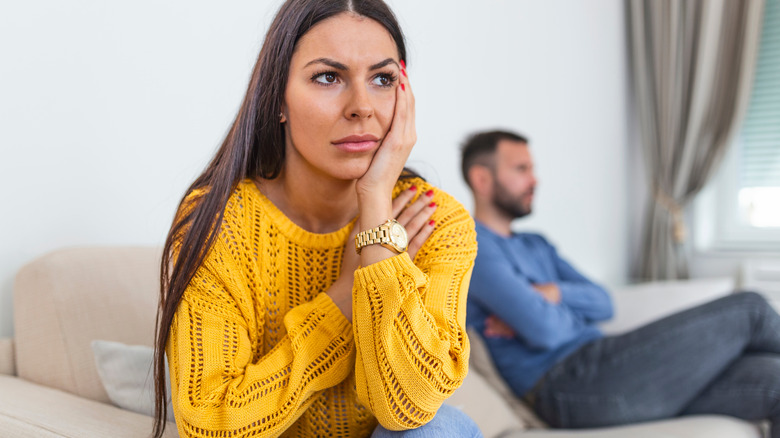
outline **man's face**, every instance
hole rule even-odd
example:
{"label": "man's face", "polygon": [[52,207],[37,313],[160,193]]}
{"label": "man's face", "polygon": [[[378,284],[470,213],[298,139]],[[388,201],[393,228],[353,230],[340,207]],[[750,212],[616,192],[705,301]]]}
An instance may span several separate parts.
{"label": "man's face", "polygon": [[495,169],[493,181],[493,204],[508,217],[512,219],[523,217],[531,213],[534,192],[537,181],[534,174],[533,162],[527,144],[510,140],[502,140],[497,144],[495,160]]}

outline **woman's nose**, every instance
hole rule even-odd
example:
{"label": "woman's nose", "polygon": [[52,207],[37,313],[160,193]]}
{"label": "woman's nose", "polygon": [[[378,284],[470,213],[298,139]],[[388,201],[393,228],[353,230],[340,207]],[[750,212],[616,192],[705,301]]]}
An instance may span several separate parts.
{"label": "woman's nose", "polygon": [[374,113],[374,109],[367,90],[363,87],[355,87],[351,92],[350,98],[346,108],[345,115],[348,119],[363,119],[372,117]]}

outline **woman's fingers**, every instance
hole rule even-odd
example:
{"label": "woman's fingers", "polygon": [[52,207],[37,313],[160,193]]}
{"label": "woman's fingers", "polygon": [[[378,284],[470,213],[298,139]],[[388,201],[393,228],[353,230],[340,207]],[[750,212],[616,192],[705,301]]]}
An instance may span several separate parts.
{"label": "woman's fingers", "polygon": [[437,206],[433,200],[433,190],[429,190],[427,193],[421,194],[415,202],[406,206],[397,217],[397,221],[405,227],[409,241],[407,251],[412,259],[431,234],[435,225],[431,218]]}
{"label": "woman's fingers", "polygon": [[427,192],[419,196],[419,198],[413,203],[408,206],[396,216],[396,220],[407,229],[407,233],[411,233],[410,228],[410,224],[417,215],[427,207],[434,207],[432,200],[433,198],[433,190],[428,190]]}
{"label": "woman's fingers", "polygon": [[435,222],[433,220],[429,220],[423,224],[423,225],[416,234],[412,238],[410,234],[411,241],[410,239],[407,252],[411,260],[415,260],[414,259],[417,253],[422,246],[425,242],[431,235],[434,230],[435,226]]}
{"label": "woman's fingers", "polygon": [[400,214],[409,203],[414,197],[417,192],[417,187],[413,185],[407,189],[402,191],[397,197],[393,199],[392,204],[392,217],[398,218]]}
{"label": "woman's fingers", "polygon": [[409,220],[405,226],[407,230],[407,234],[413,235],[422,228],[424,224],[430,220],[436,208],[436,204],[432,202],[423,207],[418,213]]}

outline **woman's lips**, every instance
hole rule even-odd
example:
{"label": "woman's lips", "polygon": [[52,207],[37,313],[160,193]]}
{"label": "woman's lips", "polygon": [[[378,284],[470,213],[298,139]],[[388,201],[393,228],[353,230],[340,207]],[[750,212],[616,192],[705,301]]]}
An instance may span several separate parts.
{"label": "woman's lips", "polygon": [[348,142],[334,143],[334,147],[335,146],[342,151],[355,153],[356,152],[364,152],[369,151],[374,149],[378,143],[378,141],[372,141],[370,140],[368,141]]}
{"label": "woman's lips", "polygon": [[371,151],[379,144],[379,139],[372,135],[352,135],[332,142],[332,144],[342,151],[353,153]]}

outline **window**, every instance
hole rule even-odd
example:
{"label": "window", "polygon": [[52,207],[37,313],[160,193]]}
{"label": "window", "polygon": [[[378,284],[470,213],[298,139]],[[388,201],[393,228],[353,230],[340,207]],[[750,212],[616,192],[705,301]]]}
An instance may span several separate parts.
{"label": "window", "polygon": [[740,135],[740,147],[739,192],[738,199],[741,223],[755,227],[780,227],[780,0],[769,0],[766,4],[756,73],[747,114]]}
{"label": "window", "polygon": [[766,249],[780,252],[780,0],[768,0],[766,4],[756,71],[748,109],[740,131],[712,184],[705,190],[696,205],[697,245],[712,249]]}

